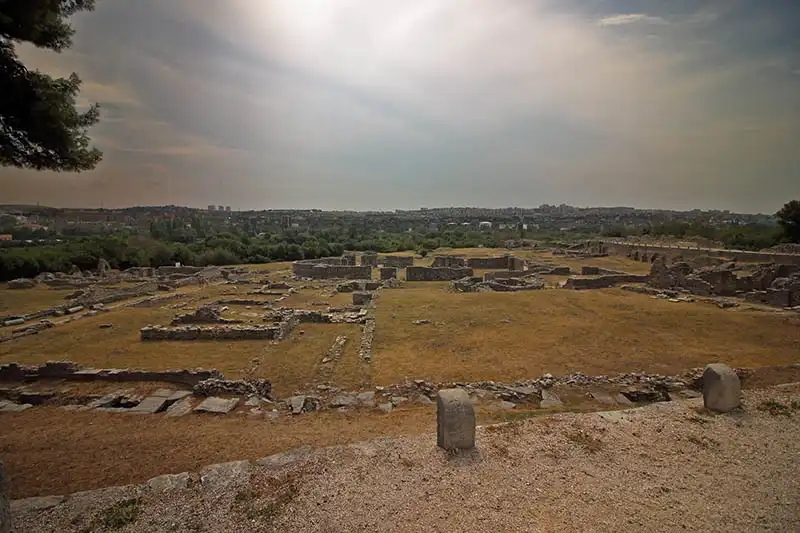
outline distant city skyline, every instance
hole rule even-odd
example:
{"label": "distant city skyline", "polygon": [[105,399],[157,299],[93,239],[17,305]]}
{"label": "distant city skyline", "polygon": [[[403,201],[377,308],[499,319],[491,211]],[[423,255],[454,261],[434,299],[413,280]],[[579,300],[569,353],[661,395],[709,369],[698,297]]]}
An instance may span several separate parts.
{"label": "distant city skyline", "polygon": [[800,193],[800,2],[731,0],[590,0],[406,0],[208,0],[200,10],[192,0],[99,0],[95,11],[75,16],[75,46],[59,55],[22,45],[17,52],[29,67],[62,77],[75,70],[84,81],[79,104],[100,103],[103,117],[91,135],[106,157],[95,171],[79,174],[40,173],[0,167],[0,202],[72,207],[119,207],[141,205],[231,206],[235,210],[263,209],[386,210],[455,205],[495,208],[522,205],[626,206],[644,209],[712,209],[771,214]]}

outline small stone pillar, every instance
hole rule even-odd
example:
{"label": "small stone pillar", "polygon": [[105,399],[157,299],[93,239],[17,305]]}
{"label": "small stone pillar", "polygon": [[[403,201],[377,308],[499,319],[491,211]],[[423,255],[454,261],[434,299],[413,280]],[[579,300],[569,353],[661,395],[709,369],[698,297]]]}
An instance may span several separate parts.
{"label": "small stone pillar", "polygon": [[437,398],[437,445],[446,450],[467,450],[475,447],[475,415],[472,403],[467,393],[462,389],[444,389],[439,391]]}
{"label": "small stone pillar", "polygon": [[703,386],[703,395],[704,405],[707,409],[718,412],[725,413],[739,406],[741,402],[741,388],[739,376],[729,366],[719,363],[706,365],[702,376]]}
{"label": "small stone pillar", "polygon": [[381,280],[397,279],[397,268],[393,267],[383,267],[379,269],[379,271]]}
{"label": "small stone pillar", "polygon": [[11,529],[10,496],[10,491],[8,482],[2,461],[0,461],[0,533],[10,533]]}

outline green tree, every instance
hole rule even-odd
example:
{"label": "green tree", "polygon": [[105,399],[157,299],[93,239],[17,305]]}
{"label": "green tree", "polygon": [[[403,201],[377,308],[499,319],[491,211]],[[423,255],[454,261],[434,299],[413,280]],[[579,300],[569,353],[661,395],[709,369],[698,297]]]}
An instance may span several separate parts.
{"label": "green tree", "polygon": [[800,201],[793,200],[786,203],[776,214],[778,222],[783,229],[784,235],[791,242],[796,243],[800,243]]}
{"label": "green tree", "polygon": [[0,165],[41,170],[66,171],[80,171],[93,169],[102,158],[102,153],[90,144],[87,129],[99,120],[99,110],[96,104],[81,114],[75,107],[81,81],[75,73],[66,78],[53,78],[37,70],[28,70],[18,59],[15,49],[17,43],[28,42],[38,47],[60,52],[71,45],[74,31],[67,19],[75,13],[94,9],[94,0],[0,0]]}

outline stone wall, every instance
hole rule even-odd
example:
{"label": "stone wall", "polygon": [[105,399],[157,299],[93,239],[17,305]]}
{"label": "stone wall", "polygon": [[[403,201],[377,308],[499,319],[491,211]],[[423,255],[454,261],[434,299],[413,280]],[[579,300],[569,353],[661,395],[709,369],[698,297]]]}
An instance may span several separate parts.
{"label": "stone wall", "polygon": [[569,278],[565,283],[564,288],[577,290],[586,289],[597,289],[611,287],[617,284],[624,283],[642,283],[647,282],[649,276],[643,275],[638,275],[627,274],[623,275],[613,275],[601,276],[594,278]]}
{"label": "stone wall", "polygon": [[673,258],[680,258],[689,259],[700,256],[724,257],[741,261],[758,262],[773,262],[779,264],[787,264],[800,265],[800,254],[793,254],[770,252],[755,252],[739,250],[730,250],[695,248],[683,248],[667,246],[645,245],[630,243],[600,242],[594,242],[589,245],[592,250],[614,255],[632,256],[633,252],[638,252],[640,259],[643,252],[651,263],[653,254],[667,256]]}
{"label": "stone wall", "polygon": [[297,261],[292,264],[292,269],[294,276],[301,278],[322,279],[370,279],[372,275],[371,266],[365,266],[335,265],[326,264],[312,263],[305,261]]}
{"label": "stone wall", "polygon": [[366,252],[361,255],[361,266],[378,267],[378,258],[377,254],[373,253],[366,253]]}
{"label": "stone wall", "polygon": [[193,386],[204,380],[213,378],[222,379],[222,374],[216,370],[179,370],[153,371],[122,369],[85,369],[72,362],[48,362],[43,365],[22,365],[15,363],[0,364],[0,381],[30,381],[38,379],[58,379],[78,381],[156,381],[183,384]]}
{"label": "stone wall", "polygon": [[466,256],[446,255],[441,256],[435,256],[433,262],[432,267],[437,268],[463,268],[467,266],[466,260]]}
{"label": "stone wall", "polygon": [[471,258],[467,259],[467,266],[476,269],[488,269],[501,270],[505,269],[512,270],[522,270],[524,264],[523,260],[512,255],[505,255],[505,256],[482,258]]}
{"label": "stone wall", "polygon": [[502,270],[500,271],[488,272],[484,274],[483,281],[490,281],[498,279],[517,278],[532,274],[532,272],[521,270]]}
{"label": "stone wall", "polygon": [[169,328],[157,326],[147,326],[140,330],[140,341],[185,341],[208,340],[276,340],[282,337],[282,326],[216,326],[210,327],[190,326]]}
{"label": "stone wall", "polygon": [[414,256],[395,256],[388,255],[384,256],[379,256],[378,263],[386,267],[403,268],[413,266],[414,260]]}
{"label": "stone wall", "polygon": [[449,268],[443,267],[441,268],[413,266],[406,269],[406,281],[450,281],[473,275],[473,269],[464,267],[462,268]]}
{"label": "stone wall", "polygon": [[379,270],[381,280],[393,279],[397,279],[397,268],[393,267],[381,267]]}

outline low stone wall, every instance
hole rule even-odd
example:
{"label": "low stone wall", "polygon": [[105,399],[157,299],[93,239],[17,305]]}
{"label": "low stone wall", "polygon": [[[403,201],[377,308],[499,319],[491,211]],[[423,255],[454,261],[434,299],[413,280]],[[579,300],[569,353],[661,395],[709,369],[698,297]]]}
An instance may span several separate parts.
{"label": "low stone wall", "polygon": [[378,267],[378,258],[377,254],[373,253],[363,253],[361,256],[361,266]]}
{"label": "low stone wall", "polygon": [[140,341],[184,341],[207,340],[276,340],[282,338],[282,328],[278,326],[223,326],[207,327],[191,326],[170,328],[155,326],[148,326],[140,330]]}
{"label": "low stone wall", "polygon": [[176,274],[193,275],[199,272],[204,269],[204,267],[188,266],[182,266],[178,267],[172,266],[161,266],[156,269],[157,276],[167,276],[172,274]]}
{"label": "low stone wall", "polygon": [[497,279],[501,279],[516,278],[521,277],[532,274],[532,272],[521,270],[502,270],[500,271],[492,272],[488,272],[484,274],[483,281],[491,281]]}
{"label": "low stone wall", "polygon": [[564,288],[577,290],[586,289],[597,289],[611,287],[617,284],[624,283],[643,283],[648,280],[648,276],[644,275],[636,275],[629,274],[625,275],[614,275],[602,276],[594,278],[569,278],[565,283]]}
{"label": "low stone wall", "polygon": [[303,261],[299,261],[292,264],[292,269],[294,276],[302,278],[321,279],[370,279],[372,274],[372,270],[370,266],[333,265],[327,264],[310,263]]}
{"label": "low stone wall", "polygon": [[505,269],[510,270],[522,270],[524,264],[523,260],[512,255],[507,255],[503,256],[486,258],[471,258],[467,259],[467,266],[476,269],[492,269],[501,270]]}
{"label": "low stone wall", "polygon": [[382,267],[379,269],[380,279],[382,280],[393,279],[397,279],[397,267]]}
{"label": "low stone wall", "polygon": [[222,374],[216,370],[178,370],[154,371],[123,369],[85,369],[72,362],[48,362],[43,365],[23,365],[16,363],[8,363],[0,366],[0,382],[32,381],[38,379],[59,379],[77,381],[155,381],[182,384],[193,386],[202,381],[213,378],[222,379]]}
{"label": "low stone wall", "polygon": [[443,268],[414,266],[406,268],[406,281],[452,281],[473,275],[473,269],[464,267],[462,268],[453,268],[441,267]]}
{"label": "low stone wall", "polygon": [[389,255],[385,256],[379,256],[378,263],[386,267],[403,268],[413,266],[414,260],[414,256],[392,256]]}
{"label": "low stone wall", "polygon": [[433,262],[432,267],[437,268],[463,268],[467,266],[467,261],[465,256],[447,255],[441,256],[435,256]]}

